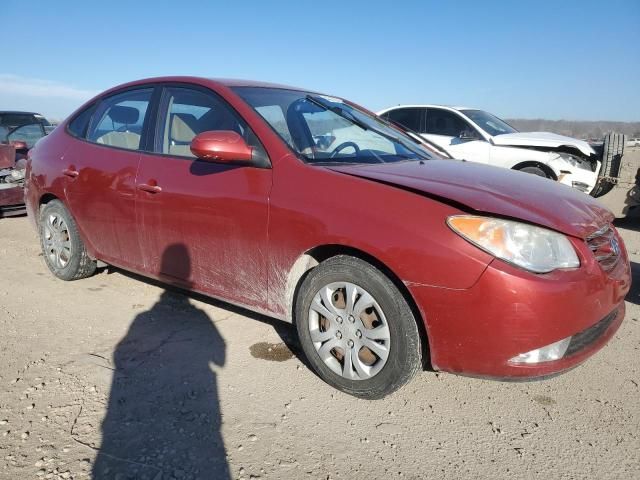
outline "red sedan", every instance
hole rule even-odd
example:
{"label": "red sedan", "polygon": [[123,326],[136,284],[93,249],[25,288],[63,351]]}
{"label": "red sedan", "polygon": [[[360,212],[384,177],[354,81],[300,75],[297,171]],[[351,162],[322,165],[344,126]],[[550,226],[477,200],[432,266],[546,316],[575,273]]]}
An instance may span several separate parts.
{"label": "red sedan", "polygon": [[603,346],[619,327],[625,314],[624,299],[630,285],[630,267],[623,242],[611,222],[614,217],[595,200],[581,193],[534,176],[473,163],[445,160],[376,115],[345,100],[289,87],[239,81],[170,76],[117,86],[87,103],[30,151],[26,196],[28,210],[39,231],[45,261],[54,275],[68,281],[93,275],[98,262],[104,262],[295,323],[305,355],[318,374],[336,388],[363,398],[380,398],[405,384],[426,362],[436,369],[470,375],[501,378],[541,377],[573,368]]}

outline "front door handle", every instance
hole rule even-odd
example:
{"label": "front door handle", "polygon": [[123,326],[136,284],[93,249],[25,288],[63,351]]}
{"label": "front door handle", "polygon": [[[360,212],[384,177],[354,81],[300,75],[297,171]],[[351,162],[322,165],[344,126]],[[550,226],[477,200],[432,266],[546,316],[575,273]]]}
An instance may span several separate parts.
{"label": "front door handle", "polygon": [[151,184],[138,184],[137,188],[140,190],[150,193],[159,193],[163,190],[162,189],[159,185],[149,183]]}
{"label": "front door handle", "polygon": [[74,166],[70,166],[62,171],[63,174],[71,178],[76,178],[79,174],[79,173],[75,168]]}

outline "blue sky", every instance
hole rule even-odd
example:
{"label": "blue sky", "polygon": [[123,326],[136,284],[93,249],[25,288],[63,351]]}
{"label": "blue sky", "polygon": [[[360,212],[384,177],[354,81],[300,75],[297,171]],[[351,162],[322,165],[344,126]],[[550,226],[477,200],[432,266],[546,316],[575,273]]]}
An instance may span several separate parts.
{"label": "blue sky", "polygon": [[503,117],[640,121],[640,0],[583,1],[405,1],[231,1],[70,0],[46,1],[2,0],[0,15],[4,40],[0,64],[0,109],[34,110],[55,118],[63,118],[93,94],[120,83],[144,77],[177,74],[256,79],[300,86],[348,98],[374,110],[401,103],[441,103],[481,107]]}

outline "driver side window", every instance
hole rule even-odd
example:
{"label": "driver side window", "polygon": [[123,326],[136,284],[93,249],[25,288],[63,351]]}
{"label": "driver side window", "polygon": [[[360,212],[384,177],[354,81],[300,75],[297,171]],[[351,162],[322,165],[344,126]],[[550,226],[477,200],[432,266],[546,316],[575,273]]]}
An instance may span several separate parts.
{"label": "driver side window", "polygon": [[162,108],[166,113],[161,136],[162,144],[161,153],[181,157],[196,158],[190,149],[191,142],[196,135],[208,131],[233,131],[242,136],[247,144],[254,148],[254,154],[256,158],[264,160],[268,158],[265,150],[255,134],[243,119],[225,103],[214,95],[199,90],[181,87],[166,87],[163,95]]}
{"label": "driver side window", "polygon": [[427,113],[426,124],[426,133],[429,134],[439,135],[453,137],[458,137],[464,132],[475,134],[475,130],[457,114],[446,110],[429,108]]}

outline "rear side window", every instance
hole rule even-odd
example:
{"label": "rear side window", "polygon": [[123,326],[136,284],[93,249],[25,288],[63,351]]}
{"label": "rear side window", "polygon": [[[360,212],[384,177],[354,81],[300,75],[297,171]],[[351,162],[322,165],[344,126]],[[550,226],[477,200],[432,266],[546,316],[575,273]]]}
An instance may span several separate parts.
{"label": "rear side window", "polygon": [[68,127],[69,132],[73,135],[80,138],[84,138],[86,134],[89,121],[90,120],[95,108],[95,105],[92,105],[84,110],[73,118],[69,124]]}
{"label": "rear side window", "polygon": [[145,116],[152,96],[153,88],[129,91],[106,98],[98,105],[91,121],[87,138],[90,141],[100,144],[132,150],[139,150],[140,148]]}
{"label": "rear side window", "polygon": [[423,133],[424,131],[423,124],[424,108],[412,108],[401,108],[392,110],[384,114],[384,117],[393,122],[395,122],[406,127],[407,128],[416,132]]}
{"label": "rear side window", "polygon": [[446,136],[457,137],[464,131],[473,131],[473,128],[458,115],[450,111],[439,109],[429,108],[427,112],[426,125],[425,133]]}

